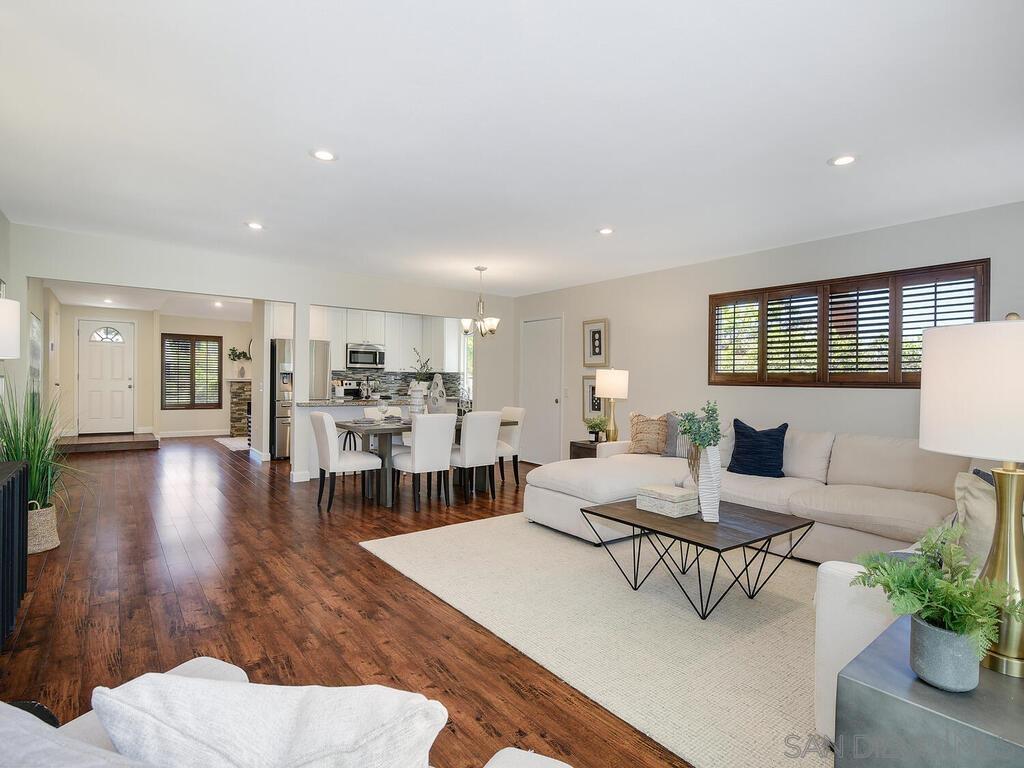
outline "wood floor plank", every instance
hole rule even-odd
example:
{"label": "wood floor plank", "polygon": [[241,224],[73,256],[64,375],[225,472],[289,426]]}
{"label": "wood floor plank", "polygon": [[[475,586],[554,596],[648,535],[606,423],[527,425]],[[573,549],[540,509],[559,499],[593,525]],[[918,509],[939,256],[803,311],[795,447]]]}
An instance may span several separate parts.
{"label": "wood floor plank", "polygon": [[384,509],[361,498],[356,478],[339,478],[337,497],[331,513],[315,508],[316,483],[291,484],[286,462],[255,463],[245,452],[232,452],[208,438],[163,439],[159,451],[89,452],[69,457],[81,480],[69,487],[70,512],[59,520],[61,548],[30,557],[29,588],[14,635],[0,654],[0,699],[39,699],[66,721],[88,708],[93,686],[117,684],[147,671],[162,671],[197,655],[214,655],[242,666],[255,683],[351,685],[377,683],[417,691],[443,702],[451,716],[431,752],[431,764],[441,768],[478,768],[506,745],[532,749],[582,768],[683,766],[687,764],[359,546],[362,541],[520,511],[524,488],[500,483],[495,501],[481,493],[465,505],[458,493],[451,509],[432,498],[414,513],[410,485],[404,482],[395,509]]}

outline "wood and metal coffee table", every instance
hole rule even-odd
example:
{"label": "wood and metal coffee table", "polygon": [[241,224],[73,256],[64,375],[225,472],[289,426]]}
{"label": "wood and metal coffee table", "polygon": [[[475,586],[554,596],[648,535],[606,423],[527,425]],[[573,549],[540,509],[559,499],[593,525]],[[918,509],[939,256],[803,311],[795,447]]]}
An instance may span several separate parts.
{"label": "wood and metal coffee table", "polygon": [[[706,620],[734,585],[738,584],[748,598],[753,599],[793,551],[814,524],[812,520],[722,501],[720,507],[720,520],[716,523],[704,522],[700,515],[675,518],[637,509],[633,499],[619,502],[581,508],[581,513],[600,543],[634,591],[639,589],[659,564],[663,563],[701,620]],[[616,558],[590,521],[591,516],[630,526],[632,533],[630,540],[632,555],[631,576]],[[784,555],[769,551],[774,538],[801,530]],[[693,597],[679,578],[696,566],[697,594]],[[714,592],[715,582],[722,565],[732,578],[716,598]],[[645,573],[642,561],[643,545],[645,540],[654,551],[655,559]],[[702,571],[701,556],[706,550],[717,554],[709,579],[706,564]],[[734,550],[741,550],[744,565],[734,567],[723,555]],[[777,558],[777,562],[772,562],[765,573],[769,557]],[[673,550],[678,544],[678,558]]]}

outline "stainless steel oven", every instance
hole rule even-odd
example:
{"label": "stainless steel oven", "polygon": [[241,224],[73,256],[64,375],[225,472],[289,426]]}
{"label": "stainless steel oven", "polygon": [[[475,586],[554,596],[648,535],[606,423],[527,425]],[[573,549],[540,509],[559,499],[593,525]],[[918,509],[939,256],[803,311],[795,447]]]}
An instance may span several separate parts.
{"label": "stainless steel oven", "polygon": [[385,349],[382,345],[368,344],[351,344],[346,345],[346,368],[351,369],[364,369],[385,370]]}

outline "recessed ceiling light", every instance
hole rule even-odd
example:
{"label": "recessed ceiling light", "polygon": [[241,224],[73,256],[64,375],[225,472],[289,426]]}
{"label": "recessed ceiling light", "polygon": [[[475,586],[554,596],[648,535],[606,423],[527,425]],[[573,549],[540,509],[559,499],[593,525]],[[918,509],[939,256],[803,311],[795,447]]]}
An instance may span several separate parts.
{"label": "recessed ceiling light", "polygon": [[262,230],[263,226],[261,222],[255,221],[250,221],[246,223],[248,227],[253,230]]}
{"label": "recessed ceiling light", "polygon": [[310,152],[311,156],[317,160],[325,162],[335,161],[336,157],[334,153],[325,149],[315,149]]}
{"label": "recessed ceiling light", "polygon": [[609,227],[605,227],[598,230],[598,234],[606,236],[613,234],[613,229]]}
{"label": "recessed ceiling light", "polygon": [[834,166],[844,166],[852,164],[856,161],[856,157],[852,155],[839,155],[828,160],[828,164]]}
{"label": "recessed ceiling light", "polygon": [[223,302],[219,301],[215,301],[214,304],[215,307],[219,308],[223,307]]}
{"label": "recessed ceiling light", "polygon": [[102,301],[107,304],[112,304],[114,300],[107,298]]}

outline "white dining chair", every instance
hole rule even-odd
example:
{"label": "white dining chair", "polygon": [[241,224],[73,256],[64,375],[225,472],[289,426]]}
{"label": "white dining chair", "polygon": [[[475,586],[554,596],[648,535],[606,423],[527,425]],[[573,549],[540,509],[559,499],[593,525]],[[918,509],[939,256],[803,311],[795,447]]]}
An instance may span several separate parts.
{"label": "white dining chair", "polygon": [[520,485],[519,470],[519,451],[520,439],[525,416],[525,408],[505,406],[501,412],[501,420],[518,422],[512,426],[501,426],[498,434],[497,453],[501,482],[505,482],[505,469],[504,460],[510,457],[512,461],[513,471],[516,486]]}
{"label": "white dining chair", "polygon": [[317,507],[321,505],[326,477],[329,473],[329,497],[327,511],[330,512],[334,499],[337,473],[360,472],[362,476],[363,492],[372,491],[373,483],[368,484],[367,472],[376,472],[374,479],[377,486],[376,498],[380,498],[380,480],[382,461],[380,457],[372,453],[361,451],[341,450],[334,417],[325,412],[315,411],[310,414],[317,449],[319,470],[319,485]]}
{"label": "white dining chair", "polygon": [[456,425],[456,414],[417,414],[412,417],[412,442],[410,450],[393,456],[394,477],[397,486],[398,472],[411,473],[412,479],[414,510],[418,511],[420,507],[420,476],[426,474],[428,479],[436,472],[439,499],[443,489],[446,506],[450,506],[450,480],[449,476],[450,460]]}
{"label": "white dining chair", "polygon": [[495,498],[494,466],[497,458],[497,442],[502,414],[498,411],[474,411],[466,414],[463,418],[459,444],[451,448],[451,466],[459,469],[463,486],[465,499],[468,503],[473,480],[473,470],[478,467],[488,467],[487,478],[489,482],[491,497]]}

